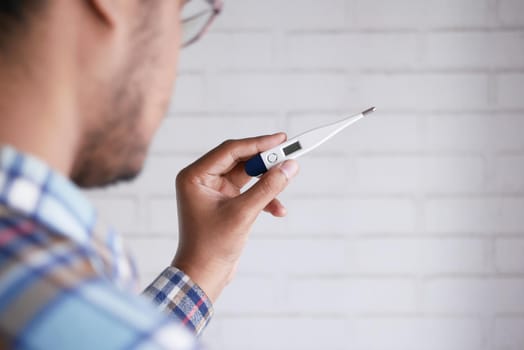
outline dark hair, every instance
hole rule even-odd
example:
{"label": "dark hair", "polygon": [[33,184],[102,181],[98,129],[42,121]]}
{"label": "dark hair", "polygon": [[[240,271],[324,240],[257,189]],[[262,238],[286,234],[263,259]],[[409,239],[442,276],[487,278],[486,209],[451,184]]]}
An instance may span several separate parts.
{"label": "dark hair", "polygon": [[29,26],[29,16],[39,9],[43,3],[47,2],[49,0],[0,0],[0,48],[4,49],[6,45],[9,41],[16,33],[25,29]]}

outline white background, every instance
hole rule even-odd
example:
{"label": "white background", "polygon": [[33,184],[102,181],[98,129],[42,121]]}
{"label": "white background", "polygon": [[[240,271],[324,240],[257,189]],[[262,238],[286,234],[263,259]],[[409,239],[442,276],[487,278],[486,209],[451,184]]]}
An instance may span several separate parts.
{"label": "white background", "polygon": [[255,226],[235,279],[215,305],[216,315],[202,339],[212,349],[479,350],[524,350],[524,0],[227,0],[223,15],[203,41],[183,52],[173,105],[154,142],[144,173],[135,183],[89,194],[105,217],[122,232],[138,260],[144,285],[170,262],[177,246],[177,222],[173,180],[179,170],[224,140],[285,131],[289,136],[376,105],[378,110],[301,160],[301,173],[281,197],[290,214],[282,220],[263,214]]}

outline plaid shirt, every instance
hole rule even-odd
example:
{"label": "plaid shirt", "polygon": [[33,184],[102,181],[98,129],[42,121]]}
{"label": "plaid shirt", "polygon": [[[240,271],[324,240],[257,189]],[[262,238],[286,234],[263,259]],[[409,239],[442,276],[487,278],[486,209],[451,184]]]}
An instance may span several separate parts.
{"label": "plaid shirt", "polygon": [[145,297],[134,294],[137,288],[136,271],[118,235],[99,220],[93,207],[71,182],[35,158],[20,153],[10,147],[0,147],[0,348],[51,349],[196,349],[196,337],[207,324],[213,312],[211,304],[204,292],[181,271],[168,266],[143,293]]}

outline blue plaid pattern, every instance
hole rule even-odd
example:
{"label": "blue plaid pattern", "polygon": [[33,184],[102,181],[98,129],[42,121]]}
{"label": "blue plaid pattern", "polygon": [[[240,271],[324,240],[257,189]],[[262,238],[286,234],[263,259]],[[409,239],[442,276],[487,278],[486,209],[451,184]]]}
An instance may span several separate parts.
{"label": "blue plaid pattern", "polygon": [[98,218],[94,209],[78,189],[68,180],[34,157],[22,154],[10,146],[0,147],[0,348],[41,349],[194,349],[198,347],[196,338],[208,323],[213,313],[212,305],[203,291],[183,272],[173,267],[167,267],[144,292],[143,296],[137,295],[137,277],[136,270],[119,236]]}

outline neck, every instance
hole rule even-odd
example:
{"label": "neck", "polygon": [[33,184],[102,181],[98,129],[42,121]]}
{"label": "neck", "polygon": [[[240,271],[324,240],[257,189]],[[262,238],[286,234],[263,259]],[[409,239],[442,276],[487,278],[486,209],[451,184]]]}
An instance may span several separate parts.
{"label": "neck", "polygon": [[71,103],[75,101],[63,74],[57,69],[42,62],[42,66],[35,69],[19,64],[15,65],[11,62],[7,64],[0,59],[0,89],[1,93],[0,98],[0,144],[9,144],[21,151],[36,156],[65,176],[69,178],[78,142],[78,136],[74,106]]}

